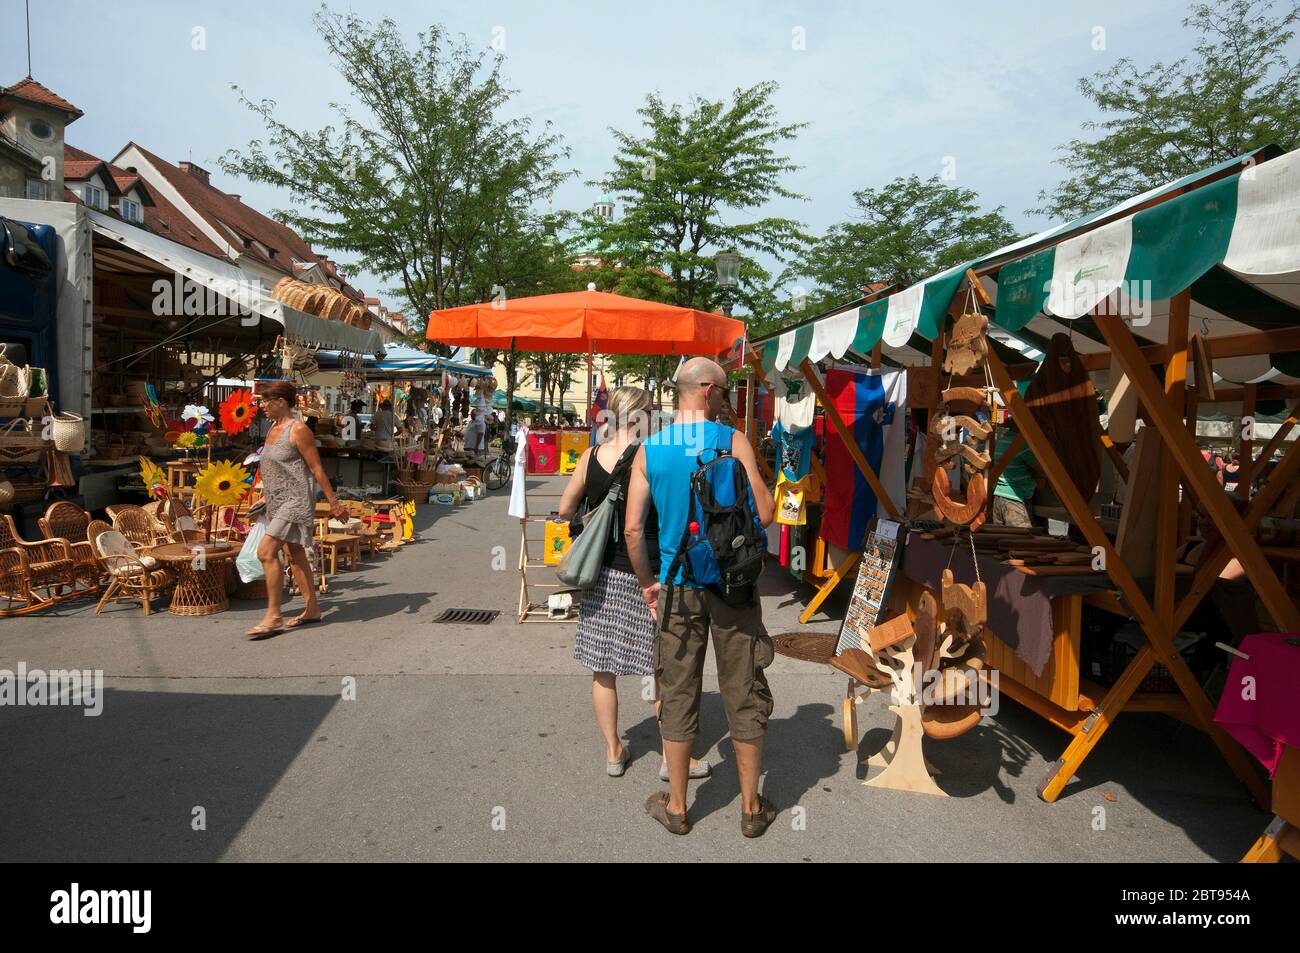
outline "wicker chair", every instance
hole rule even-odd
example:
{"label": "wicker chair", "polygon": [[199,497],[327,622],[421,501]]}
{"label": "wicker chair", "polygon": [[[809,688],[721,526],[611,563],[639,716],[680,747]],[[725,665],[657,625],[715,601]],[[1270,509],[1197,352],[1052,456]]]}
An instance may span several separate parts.
{"label": "wicker chair", "polygon": [[69,501],[60,501],[52,504],[38,522],[44,537],[51,540],[60,539],[67,541],[74,564],[74,575],[76,580],[84,583],[87,589],[98,592],[100,573],[96,557],[86,535],[91,519],[89,514],[78,505]]}
{"label": "wicker chair", "polygon": [[101,613],[104,604],[140,600],[145,615],[150,614],[152,598],[175,584],[175,577],[169,569],[159,567],[151,556],[137,554],[127,537],[119,531],[108,529],[97,534],[94,545],[102,565],[111,579],[96,609],[96,614]]}
{"label": "wicker chair", "polygon": [[137,548],[145,549],[156,545],[167,537],[162,528],[148,512],[137,506],[126,505],[112,508],[110,515],[114,529],[123,534]]}
{"label": "wicker chair", "polygon": [[75,588],[74,561],[67,542],[62,539],[47,539],[36,542],[23,541],[18,535],[11,516],[0,514],[0,600],[6,600],[6,608],[0,610],[0,617],[23,615],[49,607],[64,598],[63,590]]}

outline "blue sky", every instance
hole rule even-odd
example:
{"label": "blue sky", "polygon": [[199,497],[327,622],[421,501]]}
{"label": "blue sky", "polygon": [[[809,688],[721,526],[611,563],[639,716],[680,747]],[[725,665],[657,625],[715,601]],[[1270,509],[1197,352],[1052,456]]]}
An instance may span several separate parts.
{"label": "blue sky", "polygon": [[[1142,65],[1187,54],[1193,39],[1180,25],[1190,4],[1165,0],[1074,3],[925,1],[906,4],[825,0],[776,3],[663,0],[652,2],[507,2],[441,3],[396,0],[353,5],[367,18],[392,17],[409,36],[435,20],[485,46],[503,37],[507,79],[519,92],[515,108],[539,120],[550,120],[572,150],[571,165],[581,173],[555,194],[555,207],[585,208],[598,196],[582,182],[606,171],[614,145],[608,127],[636,128],[635,111],[649,90],[683,103],[693,94],[724,99],[733,88],[771,79],[781,84],[776,102],[783,120],[810,123],[788,152],[803,168],[786,181],[809,202],[773,204],[770,213],[795,216],[816,233],[851,214],[851,192],[907,174],[936,175],[947,156],[955,160],[956,184],[977,190],[986,206],[1004,205],[1013,224],[1028,232],[1047,223],[1025,213],[1060,176],[1055,149],[1096,115],[1078,93],[1077,81],[1128,56]],[[348,99],[347,85],[331,65],[309,19],[319,4],[308,0],[225,0],[221,3],[31,0],[33,76],[86,112],[67,135],[71,143],[107,159],[131,138],[173,162],[189,157],[214,172],[213,183],[268,213],[288,199],[265,186],[234,180],[215,170],[218,155],[263,133],[256,117],[239,105],[229,85],[239,83],[252,98],[273,98],[289,124],[316,129],[334,120],[328,103]],[[21,0],[1,0],[6,28],[0,35],[0,83],[11,83],[26,73]],[[352,281],[373,295],[390,282],[356,273]],[[206,50],[193,49],[195,28],[205,32]]]}

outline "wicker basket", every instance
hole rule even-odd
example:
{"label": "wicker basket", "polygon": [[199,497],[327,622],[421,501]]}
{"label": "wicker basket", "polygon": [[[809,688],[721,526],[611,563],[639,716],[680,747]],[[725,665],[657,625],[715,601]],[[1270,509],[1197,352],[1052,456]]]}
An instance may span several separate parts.
{"label": "wicker basket", "polygon": [[52,436],[55,449],[64,453],[78,455],[84,451],[86,444],[86,428],[85,421],[79,414],[64,412],[53,416]]}
{"label": "wicker basket", "polygon": [[35,462],[47,447],[46,441],[42,439],[42,431],[37,421],[20,417],[0,426],[0,466],[19,463]]}

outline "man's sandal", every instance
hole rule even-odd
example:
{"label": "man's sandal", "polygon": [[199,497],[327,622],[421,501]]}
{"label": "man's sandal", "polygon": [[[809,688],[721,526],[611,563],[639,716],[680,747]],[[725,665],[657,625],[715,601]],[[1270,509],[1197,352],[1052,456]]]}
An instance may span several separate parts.
{"label": "man's sandal", "polygon": [[741,816],[743,837],[751,838],[760,837],[777,817],[779,812],[771,802],[763,796],[759,794],[759,812],[752,814],[742,811]]}
{"label": "man's sandal", "polygon": [[690,832],[690,825],[685,814],[679,815],[668,813],[669,793],[660,791],[650,796],[645,803],[645,812],[661,824],[671,833],[678,835],[684,835]]}

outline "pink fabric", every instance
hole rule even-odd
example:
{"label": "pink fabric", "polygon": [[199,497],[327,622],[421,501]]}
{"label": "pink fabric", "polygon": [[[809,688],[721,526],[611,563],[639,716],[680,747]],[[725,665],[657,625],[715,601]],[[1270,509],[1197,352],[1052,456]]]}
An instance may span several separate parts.
{"label": "pink fabric", "polygon": [[[1271,778],[1276,771],[1284,746],[1300,746],[1300,646],[1290,644],[1285,640],[1297,637],[1295,633],[1262,633],[1246,636],[1239,648],[1249,659],[1234,656],[1227,681],[1214,720],[1265,765]],[[1253,678],[1253,686],[1246,682]]]}

